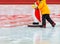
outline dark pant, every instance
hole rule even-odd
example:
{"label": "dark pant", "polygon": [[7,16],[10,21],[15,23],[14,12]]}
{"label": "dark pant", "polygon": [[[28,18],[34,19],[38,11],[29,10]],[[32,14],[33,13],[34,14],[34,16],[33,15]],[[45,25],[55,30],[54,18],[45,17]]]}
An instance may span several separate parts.
{"label": "dark pant", "polygon": [[42,26],[45,25],[46,25],[46,20],[52,25],[54,23],[50,17],[49,14],[46,14],[42,15]]}

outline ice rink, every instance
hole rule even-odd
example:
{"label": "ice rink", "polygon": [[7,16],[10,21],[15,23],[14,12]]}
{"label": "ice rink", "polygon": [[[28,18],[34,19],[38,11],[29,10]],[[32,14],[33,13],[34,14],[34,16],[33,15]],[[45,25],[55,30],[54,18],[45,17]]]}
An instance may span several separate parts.
{"label": "ice rink", "polygon": [[[50,26],[50,24],[48,22],[47,28],[33,27],[21,26],[23,27],[19,26],[21,27],[9,28],[0,28],[0,44],[34,44],[34,37],[37,32],[40,36],[40,39],[44,41],[43,42],[45,41],[45,44],[49,43],[47,44],[60,44],[60,22],[56,22],[56,26],[54,28]],[[47,43],[46,43],[46,42],[47,42]]]}
{"label": "ice rink", "polygon": [[[9,21],[8,24],[10,25],[9,23],[13,23],[14,26],[14,23],[16,24],[17,21],[19,23],[19,25],[21,24],[21,22],[23,20],[23,22],[25,22],[24,19],[26,20],[26,24],[28,20],[27,20],[28,18],[24,16],[24,19],[23,18],[21,19],[22,16],[19,17],[20,19],[16,20],[12,18],[12,19],[5,19],[5,16],[2,18],[4,21],[1,21],[1,19],[0,19],[0,26],[2,26],[2,27],[0,27],[0,44],[60,44],[60,16],[57,15],[60,13],[60,9],[59,8],[60,8],[60,4],[58,9],[58,6],[55,5],[53,6],[53,5],[49,5],[52,12],[52,15],[53,15],[52,18],[56,22],[56,26],[54,28],[47,22],[47,27],[46,28],[40,28],[40,27],[28,27],[24,25],[24,26],[10,27],[10,28],[9,27],[8,28],[3,27],[4,22],[6,24],[7,23],[7,20]],[[1,6],[0,9],[1,11],[0,11],[0,14],[8,14],[9,16],[10,14],[12,15],[12,14],[22,14],[23,13],[23,14],[26,14],[26,13],[29,14],[32,13],[32,9],[31,9],[31,6],[26,6],[25,5],[23,6],[22,5],[20,6],[18,5],[17,7],[15,4],[14,6],[8,5],[8,6],[6,6],[5,5],[3,6],[3,5],[0,5]],[[8,16],[7,18],[11,18],[11,17]],[[31,19],[31,17],[29,17],[29,19]],[[23,13],[23,10],[24,10],[24,13]],[[53,15],[53,14],[56,14],[56,15]],[[13,21],[13,22],[10,22],[10,21]],[[56,6],[56,8],[54,8]],[[22,8],[20,9],[20,7]],[[24,9],[22,7],[24,7]],[[15,23],[14,21],[16,21]],[[3,12],[5,12],[3,13]],[[10,7],[10,8],[9,8]],[[12,8],[11,7],[12,7]],[[30,8],[29,7],[30,7]],[[7,9],[6,9],[7,8]],[[51,9],[52,8],[52,9]],[[54,9],[53,9],[54,8]],[[56,8],[57,8],[57,9]],[[27,9],[27,10],[26,10]],[[30,10],[29,10],[30,9]],[[28,11],[27,10],[28,10]],[[59,11],[58,11],[59,10]],[[56,12],[56,13],[55,13]],[[3,18],[4,18],[4,19]],[[25,19],[26,18],[26,19]],[[20,20],[21,20],[21,21]]]}

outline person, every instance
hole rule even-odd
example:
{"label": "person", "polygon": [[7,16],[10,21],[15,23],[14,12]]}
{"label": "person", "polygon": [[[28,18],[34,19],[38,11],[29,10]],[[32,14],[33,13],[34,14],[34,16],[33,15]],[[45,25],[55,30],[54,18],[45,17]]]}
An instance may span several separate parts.
{"label": "person", "polygon": [[50,18],[50,11],[46,2],[46,0],[39,0],[39,5],[35,8],[37,9],[38,7],[41,12],[42,18],[42,25],[40,25],[40,27],[45,28],[46,28],[46,20],[53,26],[51,27],[55,27],[56,23]]}
{"label": "person", "polygon": [[33,12],[33,16],[34,22],[31,24],[35,25],[39,25],[39,22],[41,22],[40,15],[40,11],[37,7],[37,9],[35,8],[39,5],[39,1],[37,0],[36,0],[32,6],[33,9],[34,7]]}

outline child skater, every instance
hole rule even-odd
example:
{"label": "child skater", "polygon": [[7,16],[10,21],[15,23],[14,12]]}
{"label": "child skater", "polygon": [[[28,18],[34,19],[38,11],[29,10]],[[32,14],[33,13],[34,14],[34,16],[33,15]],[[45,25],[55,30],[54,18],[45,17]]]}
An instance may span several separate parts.
{"label": "child skater", "polygon": [[37,8],[36,8],[39,4],[39,0],[36,0],[34,4],[32,6],[33,9],[34,7],[33,12],[33,17],[34,19],[33,26],[34,24],[39,25],[39,22],[41,22],[41,20],[40,16],[41,18],[40,14],[40,10]]}
{"label": "child skater", "polygon": [[52,20],[50,17],[50,11],[47,5],[46,0],[39,0],[39,5],[35,8],[37,9],[38,7],[41,12],[42,18],[42,25],[40,25],[40,27],[45,28],[46,28],[46,20],[53,26],[51,27],[55,27],[56,23],[53,21]]}

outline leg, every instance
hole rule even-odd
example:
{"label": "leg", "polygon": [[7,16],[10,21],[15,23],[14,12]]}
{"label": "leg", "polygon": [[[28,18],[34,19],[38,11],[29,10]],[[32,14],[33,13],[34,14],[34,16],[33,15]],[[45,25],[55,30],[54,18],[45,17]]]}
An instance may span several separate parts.
{"label": "leg", "polygon": [[49,15],[50,14],[46,14],[46,18],[48,22],[52,25],[53,28],[55,25],[54,21],[52,21],[52,20]]}
{"label": "leg", "polygon": [[44,14],[42,17],[42,25],[46,25],[46,16]]}
{"label": "leg", "polygon": [[42,15],[42,25],[39,27],[43,27],[46,28],[46,16],[44,15]]}

